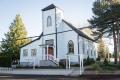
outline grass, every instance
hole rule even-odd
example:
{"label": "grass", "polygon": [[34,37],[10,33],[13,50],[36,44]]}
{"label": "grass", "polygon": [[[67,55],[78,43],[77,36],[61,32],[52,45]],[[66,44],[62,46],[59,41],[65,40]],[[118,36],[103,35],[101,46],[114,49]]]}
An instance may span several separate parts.
{"label": "grass", "polygon": [[120,70],[120,64],[116,64],[112,63],[105,64],[102,62],[97,62],[93,64],[89,66],[90,67],[85,70],[90,70],[100,72],[105,72],[103,73],[108,72],[112,72]]}

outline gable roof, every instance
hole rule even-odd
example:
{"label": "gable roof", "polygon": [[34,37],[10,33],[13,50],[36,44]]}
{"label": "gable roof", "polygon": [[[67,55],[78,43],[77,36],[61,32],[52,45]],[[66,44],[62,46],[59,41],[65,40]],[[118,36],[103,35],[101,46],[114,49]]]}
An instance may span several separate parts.
{"label": "gable roof", "polygon": [[43,33],[43,31],[40,36],[36,39],[35,39],[32,41],[20,47],[21,48],[28,45],[33,42],[37,41],[38,40],[42,37]]}
{"label": "gable roof", "polygon": [[62,21],[64,22],[70,27],[77,33],[81,36],[88,39],[92,41],[95,41],[93,39],[89,37],[81,31],[74,26],[70,23],[64,20]]}
{"label": "gable roof", "polygon": [[95,39],[95,38],[92,28],[90,26],[86,26],[88,27],[77,28],[89,37],[93,39]]}
{"label": "gable roof", "polygon": [[[65,20],[61,20],[65,23],[77,33],[81,36],[88,39],[92,41],[95,41],[93,39],[89,37],[81,31],[74,26],[70,23]],[[40,36],[36,39],[20,47],[21,48],[28,45],[33,42],[37,41],[38,40],[43,36],[43,31]]]}
{"label": "gable roof", "polygon": [[53,4],[50,5],[42,9],[42,11],[44,11],[56,8],[57,7]]}

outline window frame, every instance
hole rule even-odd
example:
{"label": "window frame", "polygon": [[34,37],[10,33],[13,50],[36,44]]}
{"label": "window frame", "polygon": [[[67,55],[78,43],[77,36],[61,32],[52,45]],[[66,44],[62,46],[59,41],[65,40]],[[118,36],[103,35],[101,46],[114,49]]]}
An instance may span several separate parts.
{"label": "window frame", "polygon": [[91,49],[91,56],[93,56],[93,51]]}
{"label": "window frame", "polygon": [[23,49],[23,57],[27,57],[28,55],[28,49]]}
{"label": "window frame", "polygon": [[37,49],[35,48],[33,49],[31,49],[31,56],[34,57],[37,55]]}
{"label": "window frame", "polygon": [[51,16],[48,16],[47,19],[47,27],[48,27],[52,26],[52,20]]}
{"label": "window frame", "polygon": [[74,54],[74,43],[71,39],[68,43],[68,54],[72,54],[70,53]]}

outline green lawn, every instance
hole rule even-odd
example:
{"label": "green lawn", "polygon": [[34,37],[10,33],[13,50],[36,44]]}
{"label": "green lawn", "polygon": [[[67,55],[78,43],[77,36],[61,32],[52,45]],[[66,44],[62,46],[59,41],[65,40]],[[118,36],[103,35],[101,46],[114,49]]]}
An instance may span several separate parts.
{"label": "green lawn", "polygon": [[110,72],[111,70],[111,72],[120,70],[120,64],[116,64],[112,63],[105,64],[102,62],[96,62],[96,63],[89,65],[90,66],[85,69],[88,70],[89,70],[101,72],[108,72],[106,71]]}

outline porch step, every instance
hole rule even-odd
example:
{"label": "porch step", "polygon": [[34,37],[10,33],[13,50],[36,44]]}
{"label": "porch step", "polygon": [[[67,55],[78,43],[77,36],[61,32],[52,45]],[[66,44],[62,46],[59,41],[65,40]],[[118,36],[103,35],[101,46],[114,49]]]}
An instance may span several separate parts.
{"label": "porch step", "polygon": [[47,66],[58,67],[58,64],[57,64],[51,60],[41,60],[40,63],[39,67],[40,66]]}

